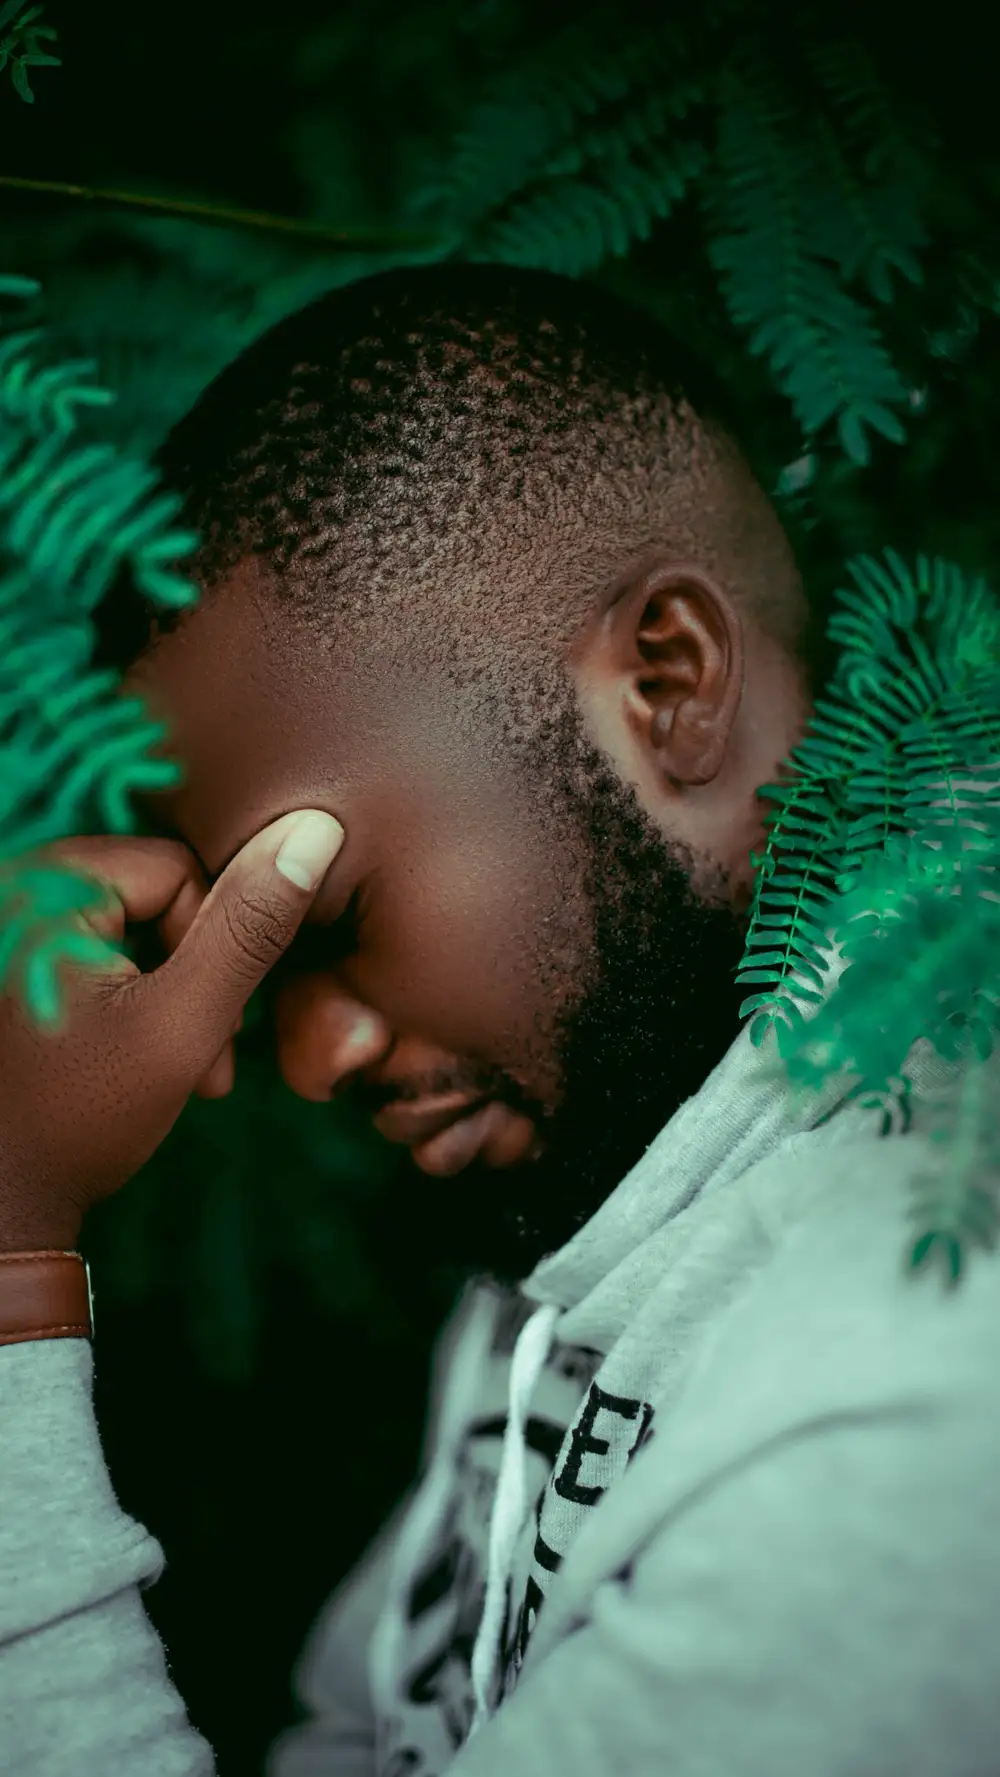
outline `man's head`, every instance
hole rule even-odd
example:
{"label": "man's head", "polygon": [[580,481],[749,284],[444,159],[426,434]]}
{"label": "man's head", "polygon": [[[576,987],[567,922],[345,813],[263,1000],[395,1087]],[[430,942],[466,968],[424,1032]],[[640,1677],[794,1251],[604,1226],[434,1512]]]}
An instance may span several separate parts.
{"label": "man's head", "polygon": [[437,267],[390,273],[321,299],[271,330],[218,378],[168,440],[160,465],[204,541],[190,566],[203,600],[177,623],[160,620],[121,587],[98,614],[101,652],[170,724],[167,750],[187,768],[183,786],[144,805],[158,825],[186,840],[213,877],[255,830],[299,805],[328,808],[348,834],[295,947],[270,980],[279,1066],[289,1087],[313,1100],[350,1086],[436,1182],[442,1253],[506,1278],[520,1276],[583,1225],[738,1032],[736,982],[763,811],[754,790],[777,777],[809,714],[809,609],[784,531],[721,419],[718,394],[657,330],[625,307],[571,281],[497,267]]}

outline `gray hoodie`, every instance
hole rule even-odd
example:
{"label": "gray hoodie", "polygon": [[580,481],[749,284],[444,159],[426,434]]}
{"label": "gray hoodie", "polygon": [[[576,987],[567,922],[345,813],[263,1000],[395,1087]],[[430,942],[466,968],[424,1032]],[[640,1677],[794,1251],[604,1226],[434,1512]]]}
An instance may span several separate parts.
{"label": "gray hoodie", "polygon": [[[1000,1751],[1000,1268],[979,1254],[958,1291],[903,1269],[913,1179],[948,1156],[928,1139],[928,1108],[957,1078],[921,1041],[909,1055],[917,1106],[912,1127],[880,1139],[876,1115],[848,1102],[842,1080],[802,1107],[769,1071],[774,1041],[753,1049],[746,1028],[700,1090],[682,1106],[595,1217],[518,1290],[466,1289],[439,1341],[420,1479],[364,1559],[323,1610],[300,1661],[296,1683],[313,1719],[283,1736],[269,1754],[268,1777],[740,1777],[997,1777]],[[84,1341],[46,1341],[0,1348],[0,1772],[17,1777],[211,1777],[213,1754],[188,1723],[139,1593],[163,1572],[162,1547],[117,1505],[91,1413],[92,1348]]]}

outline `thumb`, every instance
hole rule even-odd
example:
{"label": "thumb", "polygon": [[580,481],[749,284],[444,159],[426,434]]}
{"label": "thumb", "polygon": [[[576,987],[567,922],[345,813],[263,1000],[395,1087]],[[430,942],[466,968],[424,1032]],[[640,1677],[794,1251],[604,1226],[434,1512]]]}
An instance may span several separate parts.
{"label": "thumb", "polygon": [[253,836],[232,860],[213,885],[176,950],[154,974],[140,978],[151,989],[161,1033],[179,1046],[184,1068],[203,1070],[217,1055],[254,991],[291,943],[346,835],[337,819],[319,810],[300,810],[284,816]]}

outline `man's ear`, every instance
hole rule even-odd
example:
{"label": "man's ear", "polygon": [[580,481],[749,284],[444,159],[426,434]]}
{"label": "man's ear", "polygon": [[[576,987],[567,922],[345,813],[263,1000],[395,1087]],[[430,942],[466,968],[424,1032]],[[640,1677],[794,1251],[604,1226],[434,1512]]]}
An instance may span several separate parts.
{"label": "man's ear", "polygon": [[710,784],[720,771],[742,696],[745,667],[744,626],[734,602],[705,569],[695,562],[660,561],[616,587],[577,655],[577,670],[592,689],[597,689],[606,715],[615,708],[661,778],[676,787]]}

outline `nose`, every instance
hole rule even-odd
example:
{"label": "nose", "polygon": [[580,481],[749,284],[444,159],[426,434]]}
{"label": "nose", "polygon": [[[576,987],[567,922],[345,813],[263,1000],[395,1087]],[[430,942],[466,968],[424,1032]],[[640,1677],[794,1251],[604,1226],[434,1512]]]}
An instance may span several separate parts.
{"label": "nose", "polygon": [[382,1062],[393,1046],[393,1033],[382,1015],[352,996],[335,975],[318,973],[306,974],[286,984],[276,998],[274,1008],[278,1068],[287,1085],[302,1098],[316,1102],[326,1102],[362,1072]]}
{"label": "nose", "polygon": [[[411,1032],[397,1037],[383,1016],[354,997],[335,974],[305,974],[285,984],[274,998],[278,1067],[288,1087],[307,1100],[325,1102],[360,1075],[371,1095],[384,1096],[384,1103],[413,1097],[415,1082],[424,1096],[466,1091],[465,1069],[435,1044]],[[463,1120],[411,1142],[414,1163],[432,1175],[457,1172],[479,1153],[486,1166],[503,1167],[534,1157],[538,1150],[534,1121],[492,1101]],[[411,1141],[410,1135],[386,1132],[389,1139]],[[465,1095],[472,1102],[474,1088]]]}

